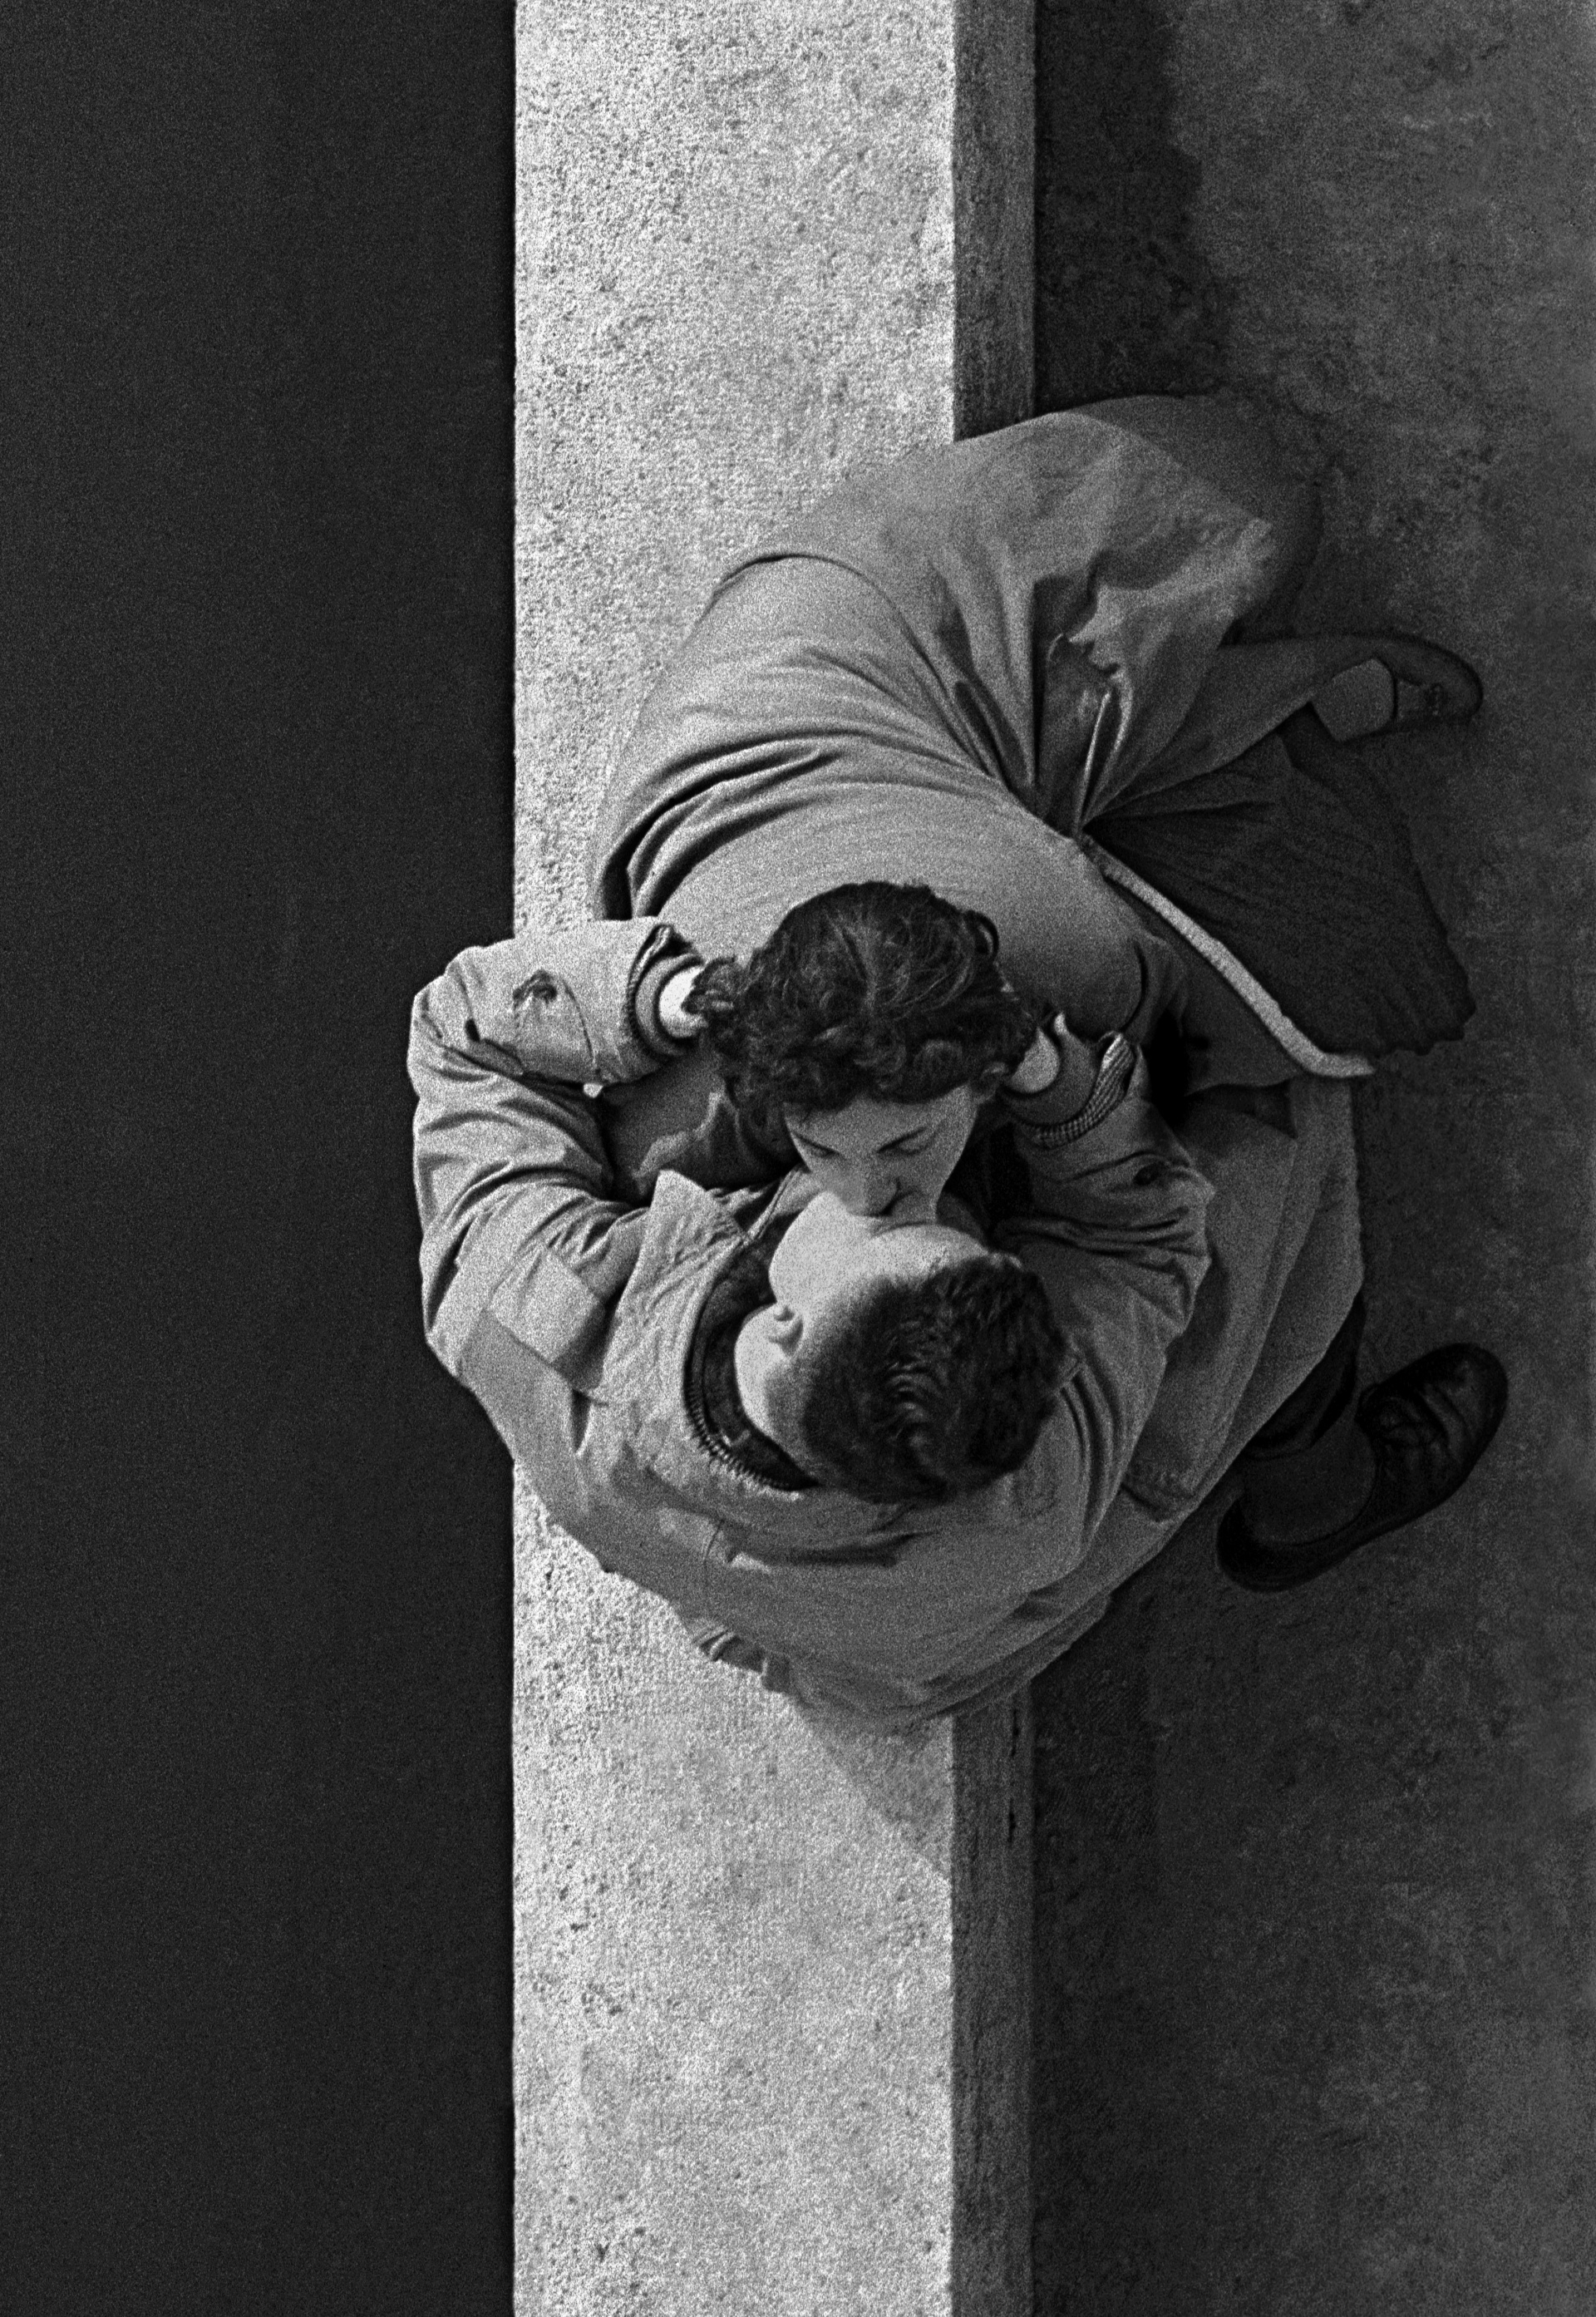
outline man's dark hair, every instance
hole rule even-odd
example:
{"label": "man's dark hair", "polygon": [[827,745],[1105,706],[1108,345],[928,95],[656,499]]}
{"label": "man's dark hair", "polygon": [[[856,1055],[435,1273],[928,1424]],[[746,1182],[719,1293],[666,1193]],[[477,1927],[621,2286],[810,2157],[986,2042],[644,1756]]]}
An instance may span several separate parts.
{"label": "man's dark hair", "polygon": [[915,1281],[886,1281],[843,1316],[816,1348],[814,1369],[797,1413],[798,1462],[825,1483],[872,1501],[940,1501],[986,1484],[1023,1463],[1056,1403],[1067,1349],[1040,1282],[1012,1259],[982,1255],[940,1266]]}
{"label": "man's dark hair", "polygon": [[721,957],[704,968],[686,1004],[701,1020],[733,1100],[757,1130],[779,1133],[784,1113],[835,1112],[860,1096],[907,1104],[925,1102],[968,1083],[981,1097],[994,1091],[1022,1059],[1035,1032],[1036,1015],[1005,984],[997,963],[998,936],[989,919],[942,899],[925,886],[875,881],[839,886],[795,907],[745,963]]}

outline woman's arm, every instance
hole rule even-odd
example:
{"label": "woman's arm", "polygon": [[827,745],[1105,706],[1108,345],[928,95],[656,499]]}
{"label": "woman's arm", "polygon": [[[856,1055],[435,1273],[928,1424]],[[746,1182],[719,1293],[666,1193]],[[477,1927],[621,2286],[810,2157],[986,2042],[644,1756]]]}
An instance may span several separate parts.
{"label": "woman's arm", "polygon": [[[1076,1362],[1053,1420],[1063,1451],[1075,1461],[1078,1527],[1073,1560],[1082,1557],[1114,1498],[1158,1395],[1171,1348],[1186,1327],[1209,1258],[1206,1216],[1213,1188],[1146,1099],[1146,1066],[1121,1039],[1092,1048],[1065,1033],[1065,1065],[1049,1091],[1007,1101],[1030,1184],[1030,1205],[994,1227],[992,1244],[1020,1257],[1040,1278]],[[1088,1062],[1093,1081],[1079,1099]]]}

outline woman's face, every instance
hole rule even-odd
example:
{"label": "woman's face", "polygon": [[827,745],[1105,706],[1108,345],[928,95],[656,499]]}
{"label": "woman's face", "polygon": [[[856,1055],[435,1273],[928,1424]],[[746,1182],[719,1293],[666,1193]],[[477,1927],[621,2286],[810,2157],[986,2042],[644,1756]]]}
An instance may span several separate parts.
{"label": "woman's face", "polygon": [[937,1202],[967,1141],[979,1105],[972,1087],[965,1086],[923,1103],[896,1103],[860,1096],[838,1111],[785,1114],[786,1127],[804,1167],[852,1214],[872,1216],[888,1215],[901,1222],[933,1220]]}

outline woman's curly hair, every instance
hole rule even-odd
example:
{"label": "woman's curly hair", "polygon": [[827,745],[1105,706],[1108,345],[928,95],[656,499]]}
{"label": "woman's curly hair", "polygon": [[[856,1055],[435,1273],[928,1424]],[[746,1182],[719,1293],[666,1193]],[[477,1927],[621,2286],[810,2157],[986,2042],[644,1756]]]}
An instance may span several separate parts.
{"label": "woman's curly hair", "polygon": [[926,1102],[965,1084],[985,1097],[1017,1066],[1032,1040],[1039,1017],[1006,985],[997,965],[997,930],[982,915],[957,908],[924,886],[871,881],[836,887],[795,907],[745,962],[720,957],[706,965],[686,1004],[701,1019],[732,1100],[759,1132],[780,1134],[784,1114],[836,1111],[860,1096],[907,1104]]}

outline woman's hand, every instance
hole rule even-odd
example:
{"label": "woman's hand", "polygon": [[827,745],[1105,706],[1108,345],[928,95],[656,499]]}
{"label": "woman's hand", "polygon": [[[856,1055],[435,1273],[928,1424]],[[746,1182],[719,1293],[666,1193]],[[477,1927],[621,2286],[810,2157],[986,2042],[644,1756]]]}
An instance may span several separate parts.
{"label": "woman's hand", "polygon": [[[1045,1027],[1039,1027],[1026,1053],[1004,1083],[1004,1091],[1010,1095],[1034,1096],[1045,1091],[1056,1082],[1061,1065],[1060,1050]],[[1064,1017],[1060,1015],[1054,1018],[1062,1026]]]}
{"label": "woman's hand", "polygon": [[1062,1011],[1039,1030],[1021,1061],[1005,1082],[1003,1091],[1011,1096],[1033,1096],[1057,1087],[1062,1096],[1073,1092],[1075,1096],[1068,1114],[1084,1107],[1095,1085],[1100,1059],[1099,1043],[1083,1039],[1071,1031]]}

